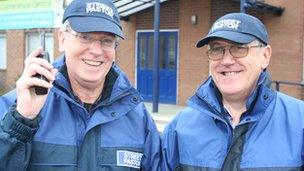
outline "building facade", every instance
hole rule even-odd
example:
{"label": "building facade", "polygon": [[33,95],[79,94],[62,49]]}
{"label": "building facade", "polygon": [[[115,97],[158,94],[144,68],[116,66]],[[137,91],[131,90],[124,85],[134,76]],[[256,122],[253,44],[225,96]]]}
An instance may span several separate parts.
{"label": "building facade", "polygon": [[[206,48],[197,49],[195,46],[196,42],[208,32],[211,25],[216,19],[226,13],[240,11],[240,1],[234,0],[166,0],[161,3],[160,8],[160,51],[159,55],[160,63],[160,85],[159,98],[161,103],[179,104],[183,105],[196,89],[209,75],[208,59],[205,52]],[[304,67],[303,63],[304,43],[304,1],[300,0],[289,1],[281,0],[264,0],[261,7],[259,2],[245,9],[247,13],[254,15],[262,20],[267,27],[270,39],[270,44],[274,50],[269,69],[273,81],[285,81],[297,83],[302,83],[304,79]],[[121,41],[117,51],[116,62],[127,74],[129,78],[134,85],[141,93],[145,100],[151,101],[152,95],[153,49],[153,36],[154,8],[150,7],[122,17],[123,28],[126,39]],[[0,74],[1,82],[0,80],[1,88],[6,91],[13,88],[15,82],[22,70],[24,60],[30,48],[30,37],[36,37],[41,30],[48,32],[50,48],[55,59],[59,54],[57,40],[58,25],[52,28],[12,29],[0,30],[0,45],[2,49],[6,49],[6,67],[2,67]],[[280,91],[300,99],[304,98],[303,91],[303,87],[292,85],[280,84]],[[248,3],[261,1],[247,0]],[[278,15],[278,9],[283,10]],[[4,43],[7,48],[2,48]],[[115,0],[116,4],[120,0]]]}

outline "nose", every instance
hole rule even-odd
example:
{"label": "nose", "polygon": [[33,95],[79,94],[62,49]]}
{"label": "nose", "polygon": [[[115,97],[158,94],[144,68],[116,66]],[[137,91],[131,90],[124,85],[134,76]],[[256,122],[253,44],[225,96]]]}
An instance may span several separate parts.
{"label": "nose", "polygon": [[103,53],[103,49],[102,45],[100,41],[97,40],[93,42],[90,46],[90,51],[91,53],[99,55]]}
{"label": "nose", "polygon": [[224,65],[231,65],[235,63],[235,59],[234,58],[231,54],[228,48],[225,48],[222,60],[221,59],[221,64]]}

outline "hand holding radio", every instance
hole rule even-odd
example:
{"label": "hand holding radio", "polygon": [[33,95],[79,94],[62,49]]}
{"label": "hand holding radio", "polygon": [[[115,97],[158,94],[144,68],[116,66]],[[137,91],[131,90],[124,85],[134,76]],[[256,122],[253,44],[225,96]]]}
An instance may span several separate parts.
{"label": "hand holding radio", "polygon": [[42,47],[38,48],[31,53],[25,60],[24,65],[24,70],[21,76],[16,83],[17,99],[17,111],[22,115],[27,118],[32,119],[36,117],[40,111],[44,104],[47,96],[45,95],[48,93],[48,89],[52,87],[52,84],[55,79],[55,76],[58,70],[54,68],[52,64],[49,63],[49,55],[44,49],[42,43]]}
{"label": "hand holding radio", "polygon": [[[41,36],[41,45],[44,51],[40,53],[37,57],[39,58],[46,59],[49,63],[50,61],[49,54],[46,50],[45,52],[45,33],[42,33]],[[47,94],[48,90],[47,88],[39,86],[34,86],[35,90],[35,93],[38,95],[43,95]],[[37,74],[34,76],[38,78],[46,81],[49,82],[43,75],[37,73]]]}

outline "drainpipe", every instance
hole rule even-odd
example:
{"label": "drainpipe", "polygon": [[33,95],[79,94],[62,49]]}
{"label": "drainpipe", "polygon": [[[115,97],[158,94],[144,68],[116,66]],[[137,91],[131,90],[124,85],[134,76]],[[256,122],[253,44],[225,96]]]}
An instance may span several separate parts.
{"label": "drainpipe", "polygon": [[155,0],[154,15],[154,57],[153,82],[153,106],[152,111],[153,113],[157,113],[158,111],[159,91],[159,33],[160,21],[159,23],[160,17],[160,2],[159,0]]}

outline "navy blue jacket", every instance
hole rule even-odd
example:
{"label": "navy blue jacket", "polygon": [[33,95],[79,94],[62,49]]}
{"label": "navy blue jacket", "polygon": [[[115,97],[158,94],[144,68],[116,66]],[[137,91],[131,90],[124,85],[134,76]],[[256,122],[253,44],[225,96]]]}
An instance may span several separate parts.
{"label": "navy blue jacket", "polygon": [[164,158],[162,170],[189,170],[205,171],[214,170],[235,171],[239,170],[262,171],[280,170],[281,171],[302,170],[304,162],[303,136],[304,118],[304,103],[301,101],[278,92],[273,91],[267,86],[266,73],[265,70],[260,76],[257,88],[248,99],[246,104],[247,110],[240,118],[240,122],[233,130],[227,111],[222,107],[220,94],[211,78],[201,85],[193,96],[188,100],[188,107],[181,111],[165,129],[162,136],[162,149]]}
{"label": "navy blue jacket", "polygon": [[[88,109],[79,103],[77,98],[72,94],[69,82],[64,74],[60,73],[56,76],[53,88],[50,91],[44,106],[40,112],[39,117],[33,120],[29,120],[24,118],[16,111],[15,104],[16,95],[13,91],[0,98],[0,115],[2,118],[0,130],[0,170],[44,170],[81,170],[85,171],[94,170],[113,170],[117,171],[138,170],[158,170],[160,159],[160,142],[159,135],[154,122],[145,107],[137,90],[132,87],[123,72],[114,64],[109,73],[116,75],[112,85],[105,85],[104,91],[110,91],[107,96]],[[61,66],[65,63],[62,57],[54,66]]]}

